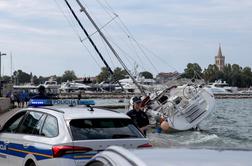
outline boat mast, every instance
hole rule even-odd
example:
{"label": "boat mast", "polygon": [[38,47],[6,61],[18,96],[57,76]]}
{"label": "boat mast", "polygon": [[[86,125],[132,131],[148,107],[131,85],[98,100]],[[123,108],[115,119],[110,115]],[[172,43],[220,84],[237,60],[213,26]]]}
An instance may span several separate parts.
{"label": "boat mast", "polygon": [[107,39],[103,33],[99,28],[96,23],[95,23],[93,19],[87,11],[85,7],[81,4],[79,0],[76,0],[79,5],[81,9],[81,12],[84,12],[97,31],[103,39],[112,52],[118,60],[119,62],[123,67],[132,80],[134,84],[135,84],[142,94],[146,95],[146,94],[143,88],[138,84],[136,80],[131,74],[129,70],[122,60],[118,54]]}
{"label": "boat mast", "polygon": [[[72,14],[78,23],[82,30],[83,30],[89,41],[94,48],[97,53],[107,68],[114,78],[114,73],[106,61],[103,57],[101,53],[98,49],[97,47],[84,27],[75,13],[70,5],[67,0],[65,0],[65,2],[70,10]],[[116,80],[120,87],[121,87],[122,91],[124,91],[124,89],[120,82],[118,81],[120,80]]]}

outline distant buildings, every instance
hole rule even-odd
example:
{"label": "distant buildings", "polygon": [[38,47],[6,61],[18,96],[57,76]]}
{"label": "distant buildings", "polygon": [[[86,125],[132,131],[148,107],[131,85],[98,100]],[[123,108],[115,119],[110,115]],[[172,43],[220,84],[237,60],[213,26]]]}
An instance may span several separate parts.
{"label": "distant buildings", "polygon": [[156,77],[157,84],[158,83],[162,84],[167,83],[167,82],[172,80],[180,75],[178,72],[170,72],[164,73],[166,72],[163,72],[159,73]]}
{"label": "distant buildings", "polygon": [[218,70],[222,71],[224,70],[225,62],[225,56],[222,55],[221,46],[220,44],[219,47],[218,52],[216,57],[215,55],[215,65],[220,69]]}

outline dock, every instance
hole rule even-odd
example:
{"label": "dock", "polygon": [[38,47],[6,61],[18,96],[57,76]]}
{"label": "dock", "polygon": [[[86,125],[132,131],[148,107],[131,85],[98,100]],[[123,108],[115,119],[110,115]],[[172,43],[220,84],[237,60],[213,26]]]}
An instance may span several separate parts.
{"label": "dock", "polygon": [[[137,93],[131,93],[113,92],[94,92],[90,93],[81,93],[81,98],[84,99],[122,99],[129,99],[134,96],[141,96],[141,94]],[[214,94],[215,98],[218,99],[247,99],[252,98],[252,93],[227,93],[225,94]],[[77,99],[79,93],[73,92],[69,93],[59,93],[61,94],[57,95],[57,98],[64,99]]]}
{"label": "dock", "polygon": [[[129,99],[134,96],[136,95],[140,96],[142,94],[135,93],[131,93],[115,92],[86,92],[82,92],[81,94],[81,98],[84,99],[98,99],[96,98],[103,99]],[[61,93],[56,97],[63,99],[77,99],[79,94],[78,92],[71,92],[69,93]]]}
{"label": "dock", "polygon": [[218,99],[247,99],[252,98],[252,93],[230,93],[228,94],[214,94],[215,98]]}

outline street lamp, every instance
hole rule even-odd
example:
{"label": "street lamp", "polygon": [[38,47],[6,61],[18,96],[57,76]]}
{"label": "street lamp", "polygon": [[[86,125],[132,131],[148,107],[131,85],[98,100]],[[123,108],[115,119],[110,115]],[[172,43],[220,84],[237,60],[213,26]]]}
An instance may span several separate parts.
{"label": "street lamp", "polygon": [[1,79],[1,58],[2,56],[6,56],[8,54],[4,53],[1,53],[0,51],[0,81]]}
{"label": "street lamp", "polygon": [[1,58],[2,56],[6,56],[6,53],[1,53],[0,51],[0,96],[2,96],[2,84],[1,71]]}

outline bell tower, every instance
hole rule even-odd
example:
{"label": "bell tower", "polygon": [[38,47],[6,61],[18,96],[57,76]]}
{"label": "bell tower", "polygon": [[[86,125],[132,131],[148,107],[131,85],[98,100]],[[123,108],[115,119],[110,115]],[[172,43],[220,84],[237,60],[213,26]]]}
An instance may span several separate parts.
{"label": "bell tower", "polygon": [[221,46],[220,44],[219,47],[218,52],[216,57],[215,55],[215,65],[220,69],[218,70],[223,71],[225,64],[225,56],[222,55]]}

